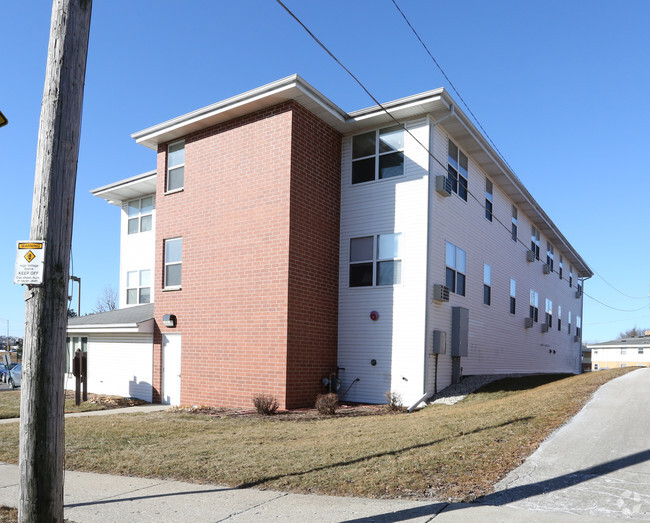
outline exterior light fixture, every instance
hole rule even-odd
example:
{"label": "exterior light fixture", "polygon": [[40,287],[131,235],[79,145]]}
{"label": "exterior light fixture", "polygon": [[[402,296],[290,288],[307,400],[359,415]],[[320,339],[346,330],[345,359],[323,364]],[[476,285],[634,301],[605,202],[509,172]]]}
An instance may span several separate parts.
{"label": "exterior light fixture", "polygon": [[171,314],[166,314],[164,315],[163,316],[163,325],[167,327],[173,328],[177,325],[176,324],[177,319],[175,315]]}

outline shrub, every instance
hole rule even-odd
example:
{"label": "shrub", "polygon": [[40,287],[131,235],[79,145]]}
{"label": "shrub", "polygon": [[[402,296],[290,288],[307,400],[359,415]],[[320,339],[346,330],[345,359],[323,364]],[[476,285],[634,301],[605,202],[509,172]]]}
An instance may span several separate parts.
{"label": "shrub", "polygon": [[400,411],[404,410],[402,399],[401,395],[399,393],[388,390],[385,395],[387,402],[386,406],[389,411]]}
{"label": "shrub", "polygon": [[318,412],[323,415],[334,415],[338,407],[338,395],[334,393],[330,393],[326,394],[319,394],[316,399],[315,406]]}
{"label": "shrub", "polygon": [[274,414],[277,410],[279,406],[277,399],[273,396],[268,395],[264,394],[258,394],[252,398],[253,403],[258,414],[265,415],[270,415]]}

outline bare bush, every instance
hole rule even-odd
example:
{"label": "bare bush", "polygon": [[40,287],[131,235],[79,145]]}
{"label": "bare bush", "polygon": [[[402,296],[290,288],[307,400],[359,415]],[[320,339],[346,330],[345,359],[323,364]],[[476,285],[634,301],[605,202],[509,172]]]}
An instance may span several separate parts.
{"label": "bare bush", "polygon": [[277,410],[279,406],[277,399],[273,396],[268,395],[264,394],[256,394],[252,399],[253,403],[258,414],[267,416],[274,414]]}
{"label": "bare bush", "polygon": [[315,406],[318,412],[323,415],[334,415],[338,407],[338,395],[334,393],[329,393],[327,394],[322,394],[318,395],[315,404]]}
{"label": "bare bush", "polygon": [[402,398],[400,394],[389,390],[385,394],[387,402],[386,406],[388,410],[393,411],[401,411],[405,409],[402,402]]}

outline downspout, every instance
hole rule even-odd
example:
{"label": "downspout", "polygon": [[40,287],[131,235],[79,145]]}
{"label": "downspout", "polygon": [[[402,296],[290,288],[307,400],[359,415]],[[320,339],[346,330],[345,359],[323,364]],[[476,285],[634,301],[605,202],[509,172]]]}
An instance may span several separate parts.
{"label": "downspout", "polygon": [[432,181],[434,166],[432,162],[434,133],[436,126],[451,117],[455,115],[455,106],[451,105],[448,113],[430,124],[429,153],[429,174],[428,181],[429,185],[427,215],[427,244],[426,251],[427,255],[426,272],[426,293],[425,316],[425,334],[424,353],[423,376],[423,396],[407,409],[409,413],[416,409],[418,405],[424,401],[429,397],[428,388],[428,374],[427,370],[428,356],[427,348],[428,334],[429,314],[431,298],[431,282],[429,261],[430,249],[430,228],[432,216],[432,210],[433,194],[435,185]]}

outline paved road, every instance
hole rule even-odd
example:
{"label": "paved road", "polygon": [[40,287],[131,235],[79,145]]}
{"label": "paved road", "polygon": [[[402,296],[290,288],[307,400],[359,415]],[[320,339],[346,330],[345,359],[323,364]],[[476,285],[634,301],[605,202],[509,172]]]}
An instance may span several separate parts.
{"label": "paved road", "polygon": [[[630,373],[605,385],[573,420],[551,436],[525,463],[497,485],[495,493],[485,498],[482,504],[454,504],[397,500],[378,500],[302,495],[252,489],[233,489],[225,487],[74,472],[67,472],[65,479],[65,517],[78,523],[116,521],[160,522],[190,520],[194,523],[223,521],[250,522],[277,520],[292,522],[428,522],[443,523],[452,521],[493,522],[593,522],[623,519],[650,520],[650,368]],[[18,470],[15,465],[0,464],[0,505],[18,506]]]}

